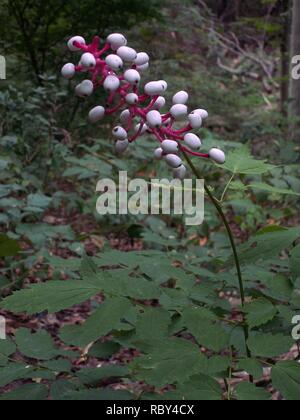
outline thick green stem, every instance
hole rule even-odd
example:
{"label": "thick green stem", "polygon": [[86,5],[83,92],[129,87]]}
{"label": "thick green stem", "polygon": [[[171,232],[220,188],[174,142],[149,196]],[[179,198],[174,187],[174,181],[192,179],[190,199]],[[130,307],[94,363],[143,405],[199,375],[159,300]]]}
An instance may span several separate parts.
{"label": "thick green stem", "polygon": [[[204,185],[205,191],[216,209],[226,229],[230,242],[233,253],[238,278],[242,307],[246,306],[245,305],[245,293],[243,280],[241,268],[238,255],[237,249],[232,231],[229,223],[223,210],[221,206],[211,192],[207,185]],[[185,157],[192,171],[197,178],[201,180],[201,175],[197,169],[194,165],[188,154],[184,153]],[[247,356],[251,359],[251,353],[247,345],[247,343],[249,336],[249,331],[247,325],[243,326],[244,333],[247,352]]]}

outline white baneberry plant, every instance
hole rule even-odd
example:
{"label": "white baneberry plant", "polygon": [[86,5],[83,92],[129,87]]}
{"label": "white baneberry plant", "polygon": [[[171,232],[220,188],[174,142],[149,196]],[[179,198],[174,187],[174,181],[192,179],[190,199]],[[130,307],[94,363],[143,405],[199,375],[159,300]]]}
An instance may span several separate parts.
{"label": "white baneberry plant", "polygon": [[[200,174],[189,156],[195,156],[205,159],[209,159],[220,165],[225,163],[226,159],[225,153],[217,147],[213,148],[207,153],[201,153],[202,141],[193,131],[201,128],[204,120],[208,118],[208,112],[201,108],[189,112],[187,104],[189,99],[189,94],[185,91],[178,92],[173,96],[172,105],[167,113],[163,113],[162,108],[167,104],[164,95],[168,88],[168,83],[164,80],[153,81],[149,82],[141,89],[141,74],[149,68],[149,55],[144,52],[138,52],[128,46],[126,37],[118,32],[108,36],[104,45],[100,46],[100,38],[95,36],[91,44],[87,44],[84,38],[80,36],[74,36],[68,42],[68,47],[71,52],[78,52],[82,54],[77,65],[69,63],[62,68],[62,75],[69,80],[74,77],[76,73],[84,75],[84,80],[74,88],[76,95],[82,98],[91,96],[95,90],[101,87],[109,94],[106,105],[98,105],[89,112],[89,119],[92,124],[102,120],[107,116],[120,112],[120,125],[115,127],[112,134],[116,141],[116,153],[122,154],[145,133],[152,134],[160,144],[154,149],[154,159],[159,160],[165,160],[166,164],[173,170],[173,177],[180,179],[184,179],[188,170],[181,159],[183,155],[195,176],[200,179]],[[242,307],[246,304],[244,287],[241,268],[233,234],[229,223],[224,213],[220,202],[215,198],[210,189],[205,184],[205,190],[220,216],[228,235],[232,249],[238,277]],[[249,335],[248,328],[244,323],[244,337],[246,343]],[[246,344],[248,358],[252,354]],[[180,123],[181,127],[177,128]]]}
{"label": "white baneberry plant", "polygon": [[[206,192],[218,212],[227,231],[234,258],[227,254],[224,244],[208,253],[191,249],[185,235],[170,236],[170,226],[153,224],[149,241],[160,240],[154,249],[128,253],[105,248],[91,258],[68,257],[63,259],[47,252],[39,253],[38,265],[50,265],[49,281],[32,283],[0,301],[0,308],[11,327],[16,317],[11,318],[11,313],[22,314],[22,325],[39,314],[39,323],[28,323],[28,328],[9,328],[8,335],[1,341],[1,315],[0,320],[0,400],[40,399],[53,400],[162,400],[267,400],[273,397],[299,401],[300,389],[299,335],[300,279],[299,227],[287,229],[279,226],[268,226],[243,245],[238,254],[230,225],[223,210],[223,202],[235,175],[241,175],[239,193],[244,190],[244,176],[264,174],[275,167],[252,158],[248,149],[240,147],[227,158],[226,168],[233,173],[219,201],[213,194],[211,189],[205,185]],[[107,106],[98,105],[89,112],[89,119],[93,124],[120,110],[120,123],[113,131],[117,153],[123,153],[134,141],[147,132],[155,136],[159,143],[154,152],[155,159],[164,159],[173,170],[175,177],[183,178],[187,172],[181,157],[186,159],[196,178],[201,177],[190,156],[195,155],[221,163],[225,160],[224,153],[215,147],[206,155],[200,153],[202,142],[194,132],[208,116],[206,110],[198,109],[189,114],[187,108],[188,94],[182,91],[174,95],[171,110],[163,115],[161,111],[167,102],[163,95],[168,85],[163,81],[147,83],[141,95],[138,88],[142,72],[149,67],[149,56],[127,47],[125,36],[114,34],[108,37],[106,45],[100,51],[98,37],[88,46],[82,37],[72,38],[68,43],[71,51],[82,51],[82,56],[78,65],[67,63],[61,72],[69,80],[78,72],[85,74],[84,80],[76,87],[76,94],[83,98],[92,95],[97,86],[103,86],[109,93]],[[57,313],[88,301],[92,312],[83,323],[69,325],[69,311],[56,318],[64,323],[57,338],[56,325],[47,332],[48,314]],[[0,257],[12,261],[19,249],[18,241],[0,234]],[[23,241],[35,242],[36,234],[32,224],[23,223],[12,235]],[[56,241],[54,233],[61,235],[65,230],[54,231],[45,223],[36,226],[39,233]],[[15,288],[20,283],[15,270],[8,270],[18,281],[8,284],[9,278],[0,278],[0,290],[6,294],[7,287]],[[281,189],[265,184],[254,184],[273,192]],[[26,251],[26,262],[35,261],[36,249],[31,257]],[[244,290],[243,275],[247,280],[247,297]],[[181,128],[174,128],[187,118],[188,122]],[[63,249],[67,246],[69,235],[64,240]],[[82,252],[76,244],[76,255]],[[237,283],[241,299],[237,299]],[[238,282],[233,278],[237,272]]]}
{"label": "white baneberry plant", "polygon": [[[219,164],[225,163],[225,153],[218,148],[213,148],[207,153],[201,153],[202,142],[198,136],[191,131],[201,128],[204,120],[208,118],[208,112],[203,109],[197,109],[189,112],[187,104],[189,97],[188,92],[180,91],[174,95],[171,108],[165,113],[161,112],[166,103],[164,95],[168,87],[167,81],[162,80],[149,82],[141,88],[141,74],[149,68],[149,55],[144,52],[137,52],[128,46],[126,38],[121,34],[114,33],[108,36],[105,45],[101,47],[99,38],[95,37],[91,44],[87,44],[83,37],[75,36],[69,40],[68,45],[70,51],[83,53],[77,65],[69,63],[62,68],[62,76],[70,80],[77,73],[83,75],[85,79],[74,88],[76,95],[84,98],[92,95],[96,89],[103,88],[108,94],[106,106],[98,105],[89,112],[89,119],[92,124],[102,120],[105,116],[120,112],[120,126],[113,128],[113,135],[116,141],[116,153],[122,154],[144,134],[152,134],[158,142],[158,146],[154,152],[155,159],[160,160],[164,159],[173,172],[175,178],[184,178],[187,171],[182,159],[181,153],[212,160]],[[179,123],[183,126],[178,128]]]}

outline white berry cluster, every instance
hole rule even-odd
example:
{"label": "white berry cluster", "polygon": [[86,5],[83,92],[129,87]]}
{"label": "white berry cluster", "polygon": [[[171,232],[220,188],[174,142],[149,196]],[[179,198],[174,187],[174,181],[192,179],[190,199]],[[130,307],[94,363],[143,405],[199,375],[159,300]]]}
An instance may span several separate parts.
{"label": "white berry cluster", "polygon": [[[122,35],[116,33],[108,36],[105,44],[100,48],[100,37],[95,37],[91,44],[87,44],[84,38],[80,36],[75,36],[69,40],[68,47],[73,52],[81,51],[82,55],[77,65],[70,63],[63,66],[62,73],[63,77],[71,80],[77,72],[87,76],[84,80],[76,86],[75,91],[76,95],[83,98],[91,96],[97,88],[103,87],[108,95],[106,106],[99,105],[90,110],[89,119],[91,123],[96,123],[108,115],[120,112],[120,125],[113,128],[113,135],[116,141],[116,150],[118,154],[124,153],[130,145],[146,133],[154,135],[159,143],[159,147],[155,150],[154,155],[157,160],[164,160],[173,170],[174,178],[184,179],[186,173],[186,169],[180,156],[181,151],[191,155],[213,160],[219,164],[225,163],[225,155],[223,151],[217,148],[211,149],[208,154],[200,152],[202,145],[200,138],[193,131],[202,127],[203,121],[208,118],[207,110],[199,109],[189,112],[187,104],[189,97],[188,92],[180,91],[174,95],[171,108],[165,113],[161,111],[166,105],[164,95],[168,87],[167,82],[163,80],[148,82],[141,91],[141,74],[149,68],[149,55],[144,52],[137,52],[128,46],[126,38]],[[179,128],[179,124],[184,126]]]}

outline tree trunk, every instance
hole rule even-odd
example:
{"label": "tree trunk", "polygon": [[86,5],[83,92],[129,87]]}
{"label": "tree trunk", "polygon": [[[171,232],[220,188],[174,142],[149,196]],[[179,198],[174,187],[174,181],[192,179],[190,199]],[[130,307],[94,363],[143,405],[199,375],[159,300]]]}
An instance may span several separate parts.
{"label": "tree trunk", "polygon": [[281,11],[283,17],[282,20],[282,27],[281,52],[281,111],[286,118],[288,115],[289,86],[290,62],[290,36],[291,14],[291,0],[282,0],[282,4]]}
{"label": "tree trunk", "polygon": [[294,140],[298,137],[299,140],[300,123],[300,80],[298,76],[297,78],[294,70],[293,72],[294,67],[298,64],[295,58],[300,56],[300,38],[299,34],[300,28],[300,0],[293,0],[292,15],[291,42],[290,56],[291,68],[290,72],[289,107],[289,112],[290,134],[292,139]]}

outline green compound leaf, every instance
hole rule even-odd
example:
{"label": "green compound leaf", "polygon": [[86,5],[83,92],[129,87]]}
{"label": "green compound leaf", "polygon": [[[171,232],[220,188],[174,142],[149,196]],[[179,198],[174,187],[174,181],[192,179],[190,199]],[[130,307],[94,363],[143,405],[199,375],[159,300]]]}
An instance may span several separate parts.
{"label": "green compound leaf", "polygon": [[248,146],[241,146],[232,152],[227,156],[226,163],[222,167],[226,169],[235,174],[258,175],[263,174],[270,171],[276,167],[269,164],[262,160],[257,160],[251,155],[250,150]]}
{"label": "green compound leaf", "polygon": [[59,354],[58,350],[54,345],[53,339],[47,331],[41,330],[32,335],[29,329],[23,328],[17,330],[15,338],[19,350],[24,356],[35,359],[44,360],[49,360],[55,357]]}
{"label": "green compound leaf", "polygon": [[230,335],[222,326],[217,320],[217,318],[214,313],[209,310],[205,308],[193,307],[195,308],[189,308],[183,312],[183,323],[189,331],[196,339],[199,344],[213,351],[218,352],[224,349],[229,346],[230,340]]}
{"label": "green compound leaf", "polygon": [[245,401],[261,401],[259,400],[265,401],[270,399],[272,395],[265,390],[261,388],[256,387],[255,385],[247,382],[243,382],[237,385],[235,390],[237,397],[238,400]]}
{"label": "green compound leaf", "polygon": [[61,329],[60,338],[65,342],[82,348],[91,343],[96,341],[101,337],[106,335],[119,326],[120,321],[124,318],[131,308],[132,306],[128,299],[121,298],[110,298],[105,301],[90,317],[83,325],[77,326],[67,326]]}
{"label": "green compound leaf", "polygon": [[239,360],[237,367],[240,370],[245,371],[256,379],[258,380],[262,378],[263,374],[263,368],[261,363],[254,359],[247,358]]}
{"label": "green compound leaf", "polygon": [[0,340],[0,366],[4,366],[8,361],[8,357],[12,355],[16,351],[16,347],[14,343],[10,340],[12,339],[7,338],[6,340]]}
{"label": "green compound leaf", "polygon": [[80,370],[76,375],[80,380],[83,384],[87,385],[96,386],[100,384],[104,379],[113,378],[123,378],[128,376],[129,372],[127,368],[123,366],[107,365],[109,366],[104,366],[100,368],[85,368]]}
{"label": "green compound leaf", "polygon": [[198,374],[197,376],[193,376],[189,381],[178,385],[176,391],[172,391],[164,394],[163,399],[175,400],[210,401],[218,401],[222,400],[222,390],[220,386],[217,381],[209,376]]}
{"label": "green compound leaf", "polygon": [[294,343],[293,339],[291,337],[281,334],[277,334],[273,335],[269,333],[253,333],[250,337],[248,341],[248,346],[251,351],[253,355],[260,357],[274,357],[279,356],[288,352],[292,347]]}
{"label": "green compound leaf", "polygon": [[[239,253],[240,263],[243,265],[248,265],[261,259],[266,260],[276,257],[281,251],[290,247],[294,241],[296,241],[300,236],[300,229],[299,227],[287,229],[276,226],[272,226],[261,231],[247,242],[239,248]],[[233,264],[234,260],[230,257],[229,264]]]}
{"label": "green compound leaf", "polygon": [[245,311],[247,314],[246,318],[250,328],[258,327],[267,323],[273,319],[277,313],[277,310],[269,300],[262,298],[254,301],[250,303],[245,306]]}
{"label": "green compound leaf", "polygon": [[7,400],[26,401],[39,401],[44,400],[47,398],[48,394],[48,389],[45,385],[37,384],[26,384],[14,390],[4,394],[0,396],[0,400],[7,401]]}
{"label": "green compound leaf", "polygon": [[20,313],[24,312],[30,314],[40,313],[47,310],[50,313],[55,313],[81,303],[95,296],[101,291],[101,287],[97,288],[94,284],[89,284],[88,282],[68,280],[70,281],[50,281],[46,283],[33,285],[26,289],[16,292],[1,302],[0,307],[6,310],[16,313]]}
{"label": "green compound leaf", "polygon": [[298,279],[296,278],[300,277],[300,244],[299,244],[292,250],[290,258],[290,266],[293,276],[294,279]]}
{"label": "green compound leaf", "polygon": [[177,338],[165,340],[153,341],[152,347],[147,353],[147,355],[139,357],[132,362],[130,366],[134,376],[138,379],[146,382],[151,385],[158,387],[162,387],[168,384],[173,384],[177,382],[182,383],[201,370],[201,366],[206,359],[200,352],[198,347],[189,341]]}
{"label": "green compound leaf", "polygon": [[291,362],[287,361],[285,362],[279,362],[276,366],[272,368],[272,381],[274,388],[280,391],[283,396],[286,400],[300,400],[300,364],[296,362]]}

